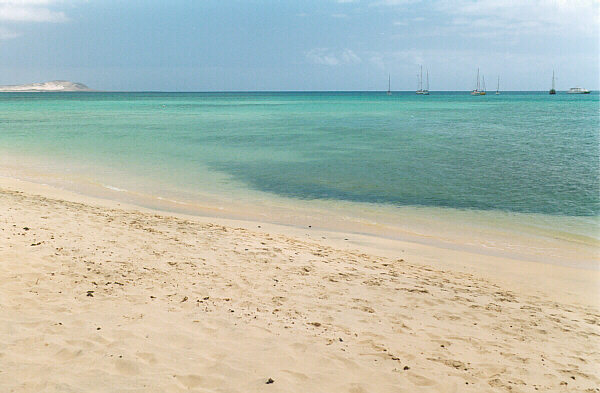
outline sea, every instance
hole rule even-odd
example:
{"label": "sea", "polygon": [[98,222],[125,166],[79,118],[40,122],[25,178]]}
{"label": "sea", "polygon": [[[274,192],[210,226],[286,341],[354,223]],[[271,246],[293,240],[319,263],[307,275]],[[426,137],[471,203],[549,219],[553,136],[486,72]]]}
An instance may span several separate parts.
{"label": "sea", "polygon": [[[64,92],[60,93],[0,93],[0,176],[22,179],[151,208],[182,213],[271,222],[286,225],[337,230],[395,238],[483,248],[496,253],[517,252],[531,259],[561,263],[561,258],[586,267],[597,267],[600,232],[600,99],[598,91],[588,95],[550,94],[546,92],[504,92],[473,97],[467,92],[433,92],[428,96],[396,91],[390,97],[383,92],[238,92],[212,93],[114,92]],[[574,251],[566,256],[551,250],[582,245],[587,251]],[[534,242],[544,250],[532,251]]]}

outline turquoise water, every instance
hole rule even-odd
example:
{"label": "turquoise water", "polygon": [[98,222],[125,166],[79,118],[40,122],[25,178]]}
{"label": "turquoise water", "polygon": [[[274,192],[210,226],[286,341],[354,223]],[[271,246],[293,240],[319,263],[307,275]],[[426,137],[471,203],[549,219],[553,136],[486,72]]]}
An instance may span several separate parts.
{"label": "turquoise water", "polygon": [[417,206],[512,212],[577,217],[597,217],[600,213],[599,94],[579,95],[536,93],[511,93],[474,97],[464,92],[446,92],[423,96],[400,92],[389,97],[379,92],[334,93],[0,93],[0,154],[40,165],[46,170],[76,173],[116,187],[154,193],[185,194],[188,199],[200,194],[223,195],[272,195],[291,199],[364,202],[390,206]]}

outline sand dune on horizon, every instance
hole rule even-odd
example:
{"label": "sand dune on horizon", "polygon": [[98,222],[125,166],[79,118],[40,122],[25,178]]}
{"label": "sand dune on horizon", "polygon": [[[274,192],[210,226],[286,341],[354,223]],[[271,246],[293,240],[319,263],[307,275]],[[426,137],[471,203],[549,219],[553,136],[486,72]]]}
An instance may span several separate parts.
{"label": "sand dune on horizon", "polygon": [[67,92],[88,91],[94,91],[84,84],[75,82],[60,80],[54,80],[56,81],[43,82],[18,85],[6,85],[0,86],[0,92],[58,92],[63,91]]}

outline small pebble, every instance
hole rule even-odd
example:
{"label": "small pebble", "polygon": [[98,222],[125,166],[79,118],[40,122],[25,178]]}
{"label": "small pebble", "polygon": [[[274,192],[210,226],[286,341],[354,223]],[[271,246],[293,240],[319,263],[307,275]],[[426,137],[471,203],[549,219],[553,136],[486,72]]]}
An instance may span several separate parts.
{"label": "small pebble", "polygon": [[409,366],[405,366],[404,365],[403,370],[408,370],[411,368]]}
{"label": "small pebble", "polygon": [[270,384],[274,383],[274,380],[271,378],[269,378],[266,382],[266,384]]}

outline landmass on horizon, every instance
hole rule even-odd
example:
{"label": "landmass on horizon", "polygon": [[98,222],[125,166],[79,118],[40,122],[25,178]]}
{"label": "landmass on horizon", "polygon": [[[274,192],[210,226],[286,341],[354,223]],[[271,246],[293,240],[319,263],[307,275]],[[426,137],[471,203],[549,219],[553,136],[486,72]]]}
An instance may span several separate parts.
{"label": "landmass on horizon", "polygon": [[96,91],[81,83],[62,80],[54,80],[56,81],[43,82],[19,85],[8,85],[0,86],[0,92],[55,92],[62,91],[66,92],[89,91],[87,92]]}

